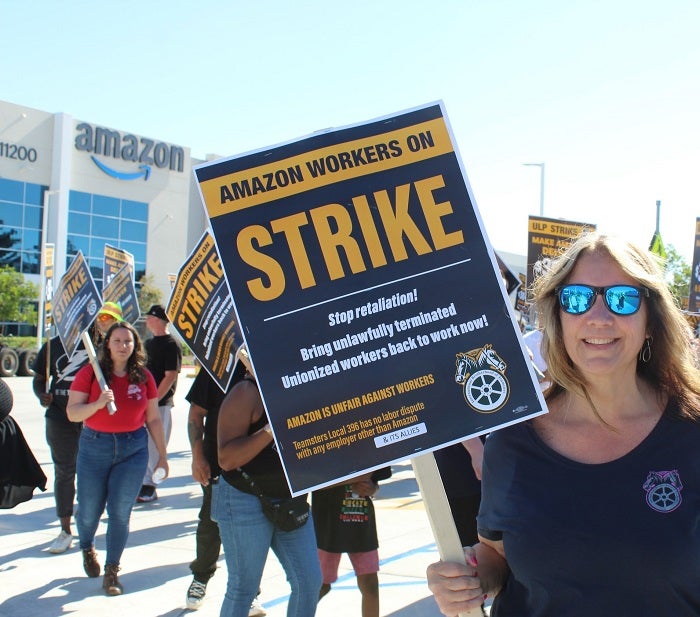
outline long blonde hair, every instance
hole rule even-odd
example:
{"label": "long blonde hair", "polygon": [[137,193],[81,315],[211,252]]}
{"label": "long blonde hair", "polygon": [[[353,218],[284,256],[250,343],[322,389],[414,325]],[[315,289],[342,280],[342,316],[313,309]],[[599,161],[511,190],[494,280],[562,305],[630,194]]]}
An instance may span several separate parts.
{"label": "long blonde hair", "polygon": [[653,254],[627,241],[595,232],[585,233],[572,243],[535,282],[533,289],[539,323],[543,331],[541,350],[553,383],[546,393],[547,400],[552,400],[567,390],[582,394],[594,408],[583,376],[566,352],[563,340],[559,302],[554,289],[565,283],[580,257],[585,253],[597,253],[609,256],[625,274],[650,291],[649,297],[644,299],[647,309],[647,331],[650,336],[651,356],[648,361],[638,360],[636,372],[660,394],[675,398],[678,402],[680,416],[700,420],[700,373],[697,368],[692,330],[669,290],[660,267]]}

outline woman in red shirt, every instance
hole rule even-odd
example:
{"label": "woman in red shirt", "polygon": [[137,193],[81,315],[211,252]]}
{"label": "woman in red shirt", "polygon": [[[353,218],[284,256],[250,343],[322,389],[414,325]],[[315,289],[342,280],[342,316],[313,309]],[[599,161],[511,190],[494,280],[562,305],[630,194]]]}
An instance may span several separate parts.
{"label": "woman in red shirt", "polygon": [[[153,377],[146,367],[145,353],[137,331],[128,322],[118,322],[110,327],[98,352],[99,363],[109,388],[102,391],[91,365],[84,366],[77,374],[69,392],[67,412],[70,421],[83,421],[77,461],[77,499],[79,504],[76,519],[85,570],[88,577],[99,577],[100,568],[94,548],[94,537],[101,517],[106,507],[108,515],[106,540],[107,548],[103,588],[108,595],[120,595],[124,590],[117,576],[121,556],[127,541],[130,515],[140,489],[148,458],[146,425],[160,453],[158,465],[168,471],[164,433],[158,410],[157,388]],[[108,412],[108,403],[115,403],[116,413]]]}

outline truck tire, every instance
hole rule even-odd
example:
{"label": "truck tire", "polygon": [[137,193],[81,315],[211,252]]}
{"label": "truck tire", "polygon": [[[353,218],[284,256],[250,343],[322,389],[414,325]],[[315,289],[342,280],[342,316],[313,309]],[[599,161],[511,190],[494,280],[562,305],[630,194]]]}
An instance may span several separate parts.
{"label": "truck tire", "polygon": [[34,376],[34,371],[32,367],[37,356],[37,351],[26,349],[19,352],[19,363],[16,375],[21,376]]}
{"label": "truck tire", "polygon": [[10,377],[15,375],[19,366],[19,358],[15,350],[9,347],[3,347],[0,351],[0,377]]}

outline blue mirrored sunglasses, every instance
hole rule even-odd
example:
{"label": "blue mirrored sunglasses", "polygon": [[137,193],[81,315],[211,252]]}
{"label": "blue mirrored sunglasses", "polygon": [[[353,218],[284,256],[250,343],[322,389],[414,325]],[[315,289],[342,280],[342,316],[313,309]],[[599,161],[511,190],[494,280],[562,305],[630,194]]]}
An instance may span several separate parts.
{"label": "blue mirrored sunglasses", "polygon": [[649,297],[649,290],[644,287],[637,287],[629,285],[616,285],[604,287],[596,287],[583,284],[571,284],[560,286],[555,289],[561,308],[566,312],[573,315],[582,315],[591,309],[598,294],[602,295],[606,306],[611,313],[624,316],[636,314],[641,306],[641,297]]}

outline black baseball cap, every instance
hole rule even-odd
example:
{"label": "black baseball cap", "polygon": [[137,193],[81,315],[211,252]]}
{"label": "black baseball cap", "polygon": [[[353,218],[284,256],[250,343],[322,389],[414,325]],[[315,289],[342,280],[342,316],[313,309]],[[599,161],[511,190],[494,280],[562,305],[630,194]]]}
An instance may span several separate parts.
{"label": "black baseball cap", "polygon": [[146,314],[148,316],[153,316],[158,318],[166,322],[169,322],[169,319],[162,305],[155,304],[151,306],[151,307]]}

